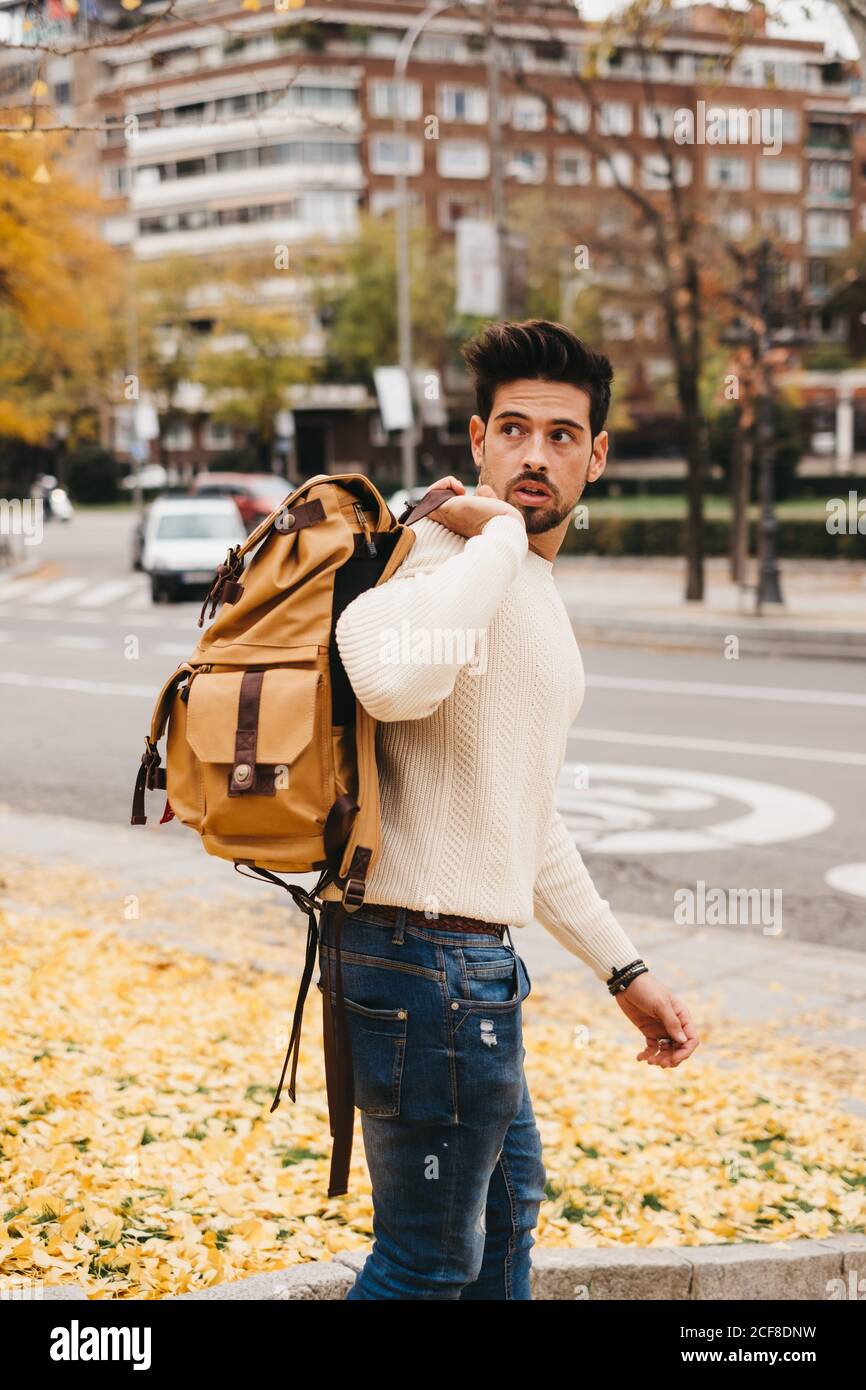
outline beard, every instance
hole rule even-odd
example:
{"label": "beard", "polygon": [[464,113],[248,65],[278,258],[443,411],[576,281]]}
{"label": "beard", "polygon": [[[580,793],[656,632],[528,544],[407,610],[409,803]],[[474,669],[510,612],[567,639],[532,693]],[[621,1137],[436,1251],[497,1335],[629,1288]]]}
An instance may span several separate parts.
{"label": "beard", "polygon": [[[573,513],[583,491],[583,484],[574,499],[567,503],[553,490],[552,485],[548,482],[547,486],[551,488],[552,496],[543,506],[528,506],[508,498],[503,498],[518,510],[523,517],[528,534],[537,534],[556,529]],[[488,471],[484,456],[479,471],[479,483],[489,485],[495,493],[497,490]],[[482,443],[482,455],[485,450]]]}

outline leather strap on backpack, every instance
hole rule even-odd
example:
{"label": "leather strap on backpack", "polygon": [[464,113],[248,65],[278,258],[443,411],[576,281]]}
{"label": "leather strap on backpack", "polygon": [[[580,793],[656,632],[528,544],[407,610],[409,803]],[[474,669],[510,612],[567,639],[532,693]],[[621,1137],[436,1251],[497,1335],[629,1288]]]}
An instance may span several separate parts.
{"label": "leather strap on backpack", "polygon": [[438,489],[427,493],[421,501],[413,507],[408,502],[402,514],[398,519],[401,524],[409,525],[416,521],[421,519],[451,498],[462,495],[447,489]]}
{"label": "leather strap on backpack", "polygon": [[243,675],[240,688],[234,759],[229,788],[230,793],[249,793],[257,791],[256,762],[258,723],[264,670],[246,670]]}

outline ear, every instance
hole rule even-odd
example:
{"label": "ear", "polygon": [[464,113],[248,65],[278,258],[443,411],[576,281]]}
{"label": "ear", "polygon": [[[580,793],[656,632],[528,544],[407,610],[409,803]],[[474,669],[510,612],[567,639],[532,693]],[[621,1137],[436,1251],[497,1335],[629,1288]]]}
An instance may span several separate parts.
{"label": "ear", "polygon": [[607,431],[602,430],[595,438],[593,444],[593,449],[586,477],[586,482],[594,482],[605,470],[609,438]]}
{"label": "ear", "polygon": [[483,448],[485,433],[485,424],[479,415],[473,414],[469,423],[469,431],[473,463],[479,472],[483,461]]}

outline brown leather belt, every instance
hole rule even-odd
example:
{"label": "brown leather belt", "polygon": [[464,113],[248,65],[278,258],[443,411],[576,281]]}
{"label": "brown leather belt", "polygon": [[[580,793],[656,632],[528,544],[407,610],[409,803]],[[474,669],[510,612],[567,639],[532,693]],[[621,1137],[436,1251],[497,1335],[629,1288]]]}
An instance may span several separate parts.
{"label": "brown leather belt", "polygon": [[[440,914],[434,917],[428,917],[423,910],[405,908],[405,923],[446,931],[466,931],[497,936],[501,940],[506,929],[506,924],[495,923],[456,914]],[[359,912],[362,917],[368,912],[372,915],[389,922],[395,922],[400,908],[394,905],[365,902]]]}

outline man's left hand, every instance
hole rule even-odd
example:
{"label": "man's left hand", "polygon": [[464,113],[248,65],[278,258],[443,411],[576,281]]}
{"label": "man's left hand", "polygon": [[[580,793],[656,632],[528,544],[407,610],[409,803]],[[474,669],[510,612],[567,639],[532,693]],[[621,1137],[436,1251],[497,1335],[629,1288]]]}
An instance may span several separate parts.
{"label": "man's left hand", "polygon": [[[663,1067],[675,1067],[689,1057],[700,1042],[688,1010],[651,972],[643,972],[625,989],[614,996],[622,1011],[635,1025],[644,1036],[647,1046],[636,1056],[636,1060]],[[673,1042],[662,1044],[657,1042],[660,1037],[669,1037]]]}

